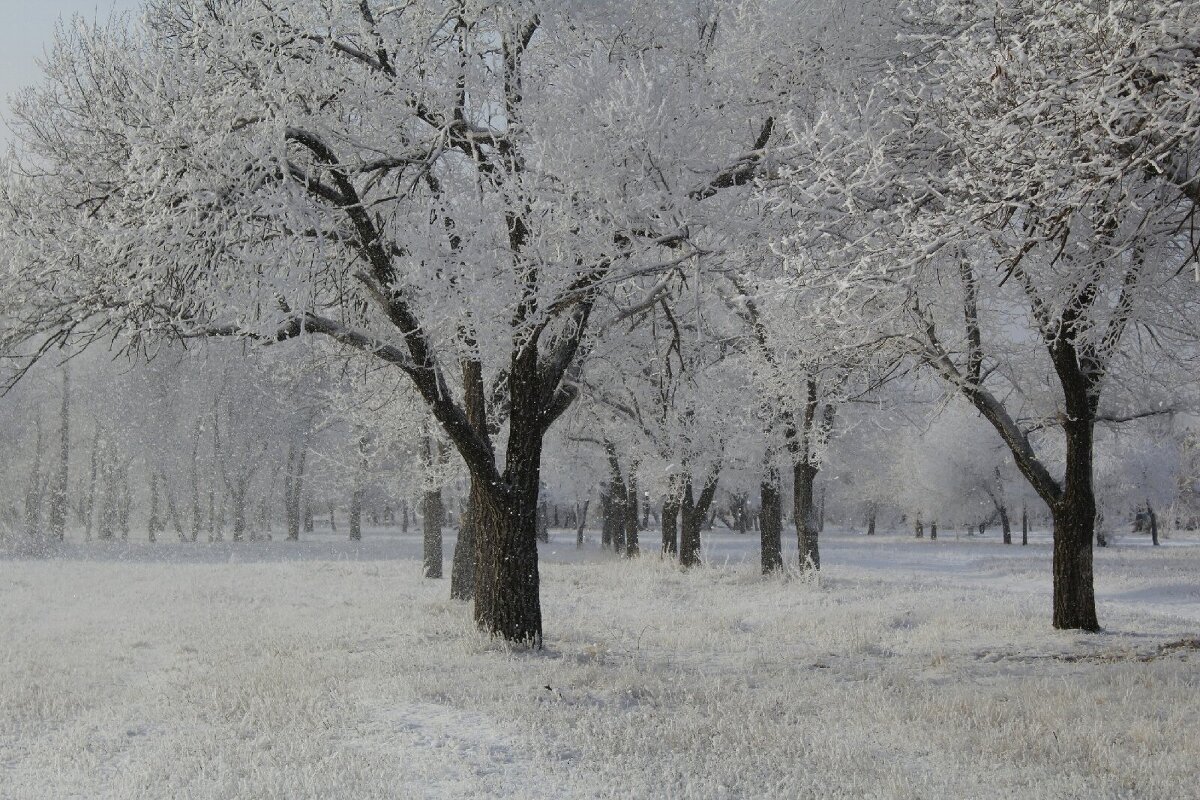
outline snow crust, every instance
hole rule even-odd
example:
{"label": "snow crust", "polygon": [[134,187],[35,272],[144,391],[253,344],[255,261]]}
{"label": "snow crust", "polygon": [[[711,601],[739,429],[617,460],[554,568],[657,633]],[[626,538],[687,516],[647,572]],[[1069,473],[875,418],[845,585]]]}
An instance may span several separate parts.
{"label": "snow crust", "polygon": [[1193,796],[1200,757],[1200,541],[1179,535],[1157,550],[1130,536],[1097,553],[1097,595],[1104,634],[1089,635],[1049,629],[1050,548],[1042,535],[1025,548],[943,534],[937,542],[896,535],[824,534],[821,578],[759,577],[755,536],[707,534],[706,566],[685,574],[652,554],[627,562],[589,547],[576,552],[572,532],[556,532],[542,551],[546,650],[516,652],[475,632],[467,606],[447,600],[448,583],[420,580],[419,539],[370,530],[360,545],[322,537],[299,543],[73,545],[51,560],[0,559],[0,798],[437,798],[490,797],[851,798],[1180,798]]}

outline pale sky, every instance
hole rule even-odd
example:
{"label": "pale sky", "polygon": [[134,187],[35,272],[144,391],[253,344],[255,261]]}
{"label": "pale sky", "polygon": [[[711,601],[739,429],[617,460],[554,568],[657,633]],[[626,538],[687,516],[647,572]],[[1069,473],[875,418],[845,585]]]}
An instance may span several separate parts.
{"label": "pale sky", "polygon": [[[8,117],[8,97],[21,87],[38,82],[40,69],[37,63],[52,38],[56,21],[61,17],[68,19],[77,14],[89,19],[108,20],[114,11],[132,11],[140,5],[140,0],[0,0],[0,77],[0,116]],[[6,125],[0,125],[0,142],[8,142],[9,133]]]}

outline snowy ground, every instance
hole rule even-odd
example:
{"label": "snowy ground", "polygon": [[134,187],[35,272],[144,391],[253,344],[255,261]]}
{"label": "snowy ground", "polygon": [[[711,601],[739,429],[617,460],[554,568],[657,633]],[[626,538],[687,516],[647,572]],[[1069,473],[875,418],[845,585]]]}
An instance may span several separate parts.
{"label": "snowy ground", "polygon": [[708,534],[708,566],[685,574],[651,556],[629,562],[573,546],[573,535],[560,531],[543,551],[545,651],[511,652],[473,631],[467,607],[447,600],[448,582],[419,580],[419,539],[370,531],[361,546],[326,537],[298,543],[74,545],[52,561],[0,560],[0,798],[606,797],[736,798],[1183,798],[1200,796],[1200,541],[1176,538],[1156,550],[1131,535],[1096,556],[1103,635],[1060,633],[1049,628],[1049,547],[1040,536],[1027,548],[969,539],[824,534],[821,582],[757,576],[754,536]]}

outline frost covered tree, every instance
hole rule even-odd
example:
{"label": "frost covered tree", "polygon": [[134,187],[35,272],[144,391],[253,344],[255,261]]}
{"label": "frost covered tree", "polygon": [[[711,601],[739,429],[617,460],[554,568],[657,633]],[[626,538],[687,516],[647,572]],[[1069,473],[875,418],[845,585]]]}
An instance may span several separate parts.
{"label": "frost covered tree", "polygon": [[[910,53],[861,106],[831,101],[826,114],[794,126],[797,149],[781,193],[802,224],[783,246],[804,286],[824,288],[830,308],[852,311],[905,343],[910,352],[993,425],[1010,450],[1018,470],[1051,509],[1054,531],[1054,626],[1098,630],[1092,583],[1092,544],[1096,507],[1092,476],[1095,425],[1162,411],[1135,389],[1165,361],[1194,359],[1197,296],[1188,267],[1195,259],[1194,220],[1200,198],[1200,99],[1194,90],[1200,71],[1200,7],[1180,0],[1072,2],[1025,0],[1003,3],[909,2]],[[1061,461],[1047,442],[1051,430],[1061,434]]]}
{"label": "frost covered tree", "polygon": [[371,354],[406,374],[468,467],[477,532],[475,616],[482,628],[513,640],[539,642],[541,623],[534,535],[542,444],[546,431],[576,396],[572,381],[600,288],[658,272],[663,261],[688,258],[687,208],[748,180],[761,156],[770,116],[745,108],[743,88],[756,48],[737,26],[762,27],[762,15],[729,13],[717,28],[710,11],[685,4],[630,8],[562,2],[357,3],[154,0],[134,30],[80,28],[66,33],[49,57],[46,83],[22,96],[16,107],[23,158],[9,166],[2,203],[8,240],[15,244],[8,276],[15,329],[48,333],[44,347],[111,334],[135,349],[156,336],[233,336],[270,343],[314,333]]}

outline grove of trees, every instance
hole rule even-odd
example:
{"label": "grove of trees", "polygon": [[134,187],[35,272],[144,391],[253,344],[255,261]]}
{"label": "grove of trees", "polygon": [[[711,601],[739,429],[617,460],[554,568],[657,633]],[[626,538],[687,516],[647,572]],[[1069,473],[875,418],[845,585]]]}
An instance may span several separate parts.
{"label": "grove of trees", "polygon": [[1097,535],[1147,518],[1165,530],[1195,517],[1200,259],[1200,6],[1190,0],[879,0],[798,4],[784,0],[673,0],[652,4],[558,0],[148,0],[137,17],[63,26],[45,61],[45,80],[12,99],[13,142],[0,175],[0,334],[9,386],[0,426],[9,454],[2,523],[12,537],[50,547],[70,527],[102,540],[142,530],[185,540],[264,537],[281,518],[284,539],[299,539],[318,516],[360,538],[364,524],[424,524],[424,576],[442,576],[442,523],[459,527],[450,581],[484,631],[537,647],[542,639],[537,540],[549,525],[578,530],[601,517],[603,543],[628,556],[656,553],[690,567],[703,558],[702,531],[714,522],[760,534],[764,574],[784,569],[783,531],[794,523],[800,572],[821,569],[820,532],[828,519],[866,533],[902,522],[918,537],[966,528],[1024,542],[1030,525],[1052,529],[1054,627],[1097,631],[1092,556]]}

